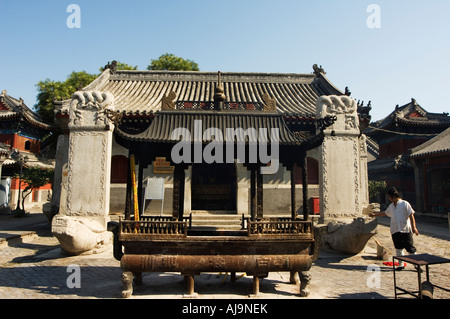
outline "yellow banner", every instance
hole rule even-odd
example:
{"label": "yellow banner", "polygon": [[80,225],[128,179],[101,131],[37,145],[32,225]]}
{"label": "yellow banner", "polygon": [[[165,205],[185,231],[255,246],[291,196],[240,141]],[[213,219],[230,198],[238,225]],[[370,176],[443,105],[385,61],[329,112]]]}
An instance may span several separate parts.
{"label": "yellow banner", "polygon": [[[135,221],[139,221],[139,211],[137,191],[136,176],[136,170],[135,159],[134,155],[130,155],[130,163],[131,177],[132,185],[133,199],[134,219]],[[137,233],[138,229],[138,225],[135,229],[135,233]]]}

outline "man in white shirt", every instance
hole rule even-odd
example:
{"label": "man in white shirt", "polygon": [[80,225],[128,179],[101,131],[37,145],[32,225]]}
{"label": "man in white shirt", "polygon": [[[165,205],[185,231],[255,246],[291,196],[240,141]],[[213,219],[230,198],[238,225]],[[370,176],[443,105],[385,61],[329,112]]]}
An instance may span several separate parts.
{"label": "man in white shirt", "polygon": [[[414,211],[409,202],[401,199],[399,193],[395,188],[388,189],[388,198],[391,203],[385,212],[369,214],[371,217],[380,216],[387,216],[391,218],[390,229],[394,245],[396,249],[397,256],[403,256],[403,248],[411,254],[415,254],[416,250],[413,239],[412,233],[419,235],[416,225],[414,215]],[[401,270],[404,267],[400,267]]]}

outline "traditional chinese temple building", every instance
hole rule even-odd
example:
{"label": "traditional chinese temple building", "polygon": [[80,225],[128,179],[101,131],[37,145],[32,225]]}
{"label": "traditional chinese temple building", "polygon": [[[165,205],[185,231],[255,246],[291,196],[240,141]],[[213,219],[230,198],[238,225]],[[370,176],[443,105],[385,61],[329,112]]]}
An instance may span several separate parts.
{"label": "traditional chinese temple building", "polygon": [[445,217],[450,210],[450,128],[447,128],[445,131],[424,143],[411,149],[410,154],[410,161],[414,168],[414,172],[416,191],[416,205],[418,210],[422,212],[435,214]]}
{"label": "traditional chinese temple building", "polygon": [[401,192],[402,197],[411,202],[414,208],[422,209],[417,206],[416,197],[418,189],[416,189],[414,168],[409,159],[409,153],[412,148],[417,147],[450,127],[450,118],[447,113],[430,113],[420,106],[414,98],[410,102],[402,106],[397,105],[394,111],[386,117],[372,124],[364,133],[372,140],[378,144],[378,158],[368,163],[368,168],[369,180],[386,181],[388,185],[397,187]]}
{"label": "traditional chinese temple building", "polygon": [[[217,72],[125,71],[105,72],[84,90],[109,91],[115,98],[115,112],[121,116],[120,126],[115,131],[112,149],[111,192],[110,211],[119,213],[124,211],[129,150],[124,145],[126,139],[145,140],[165,145],[170,141],[170,134],[177,126],[196,118],[203,121],[204,129],[214,126],[225,131],[226,123],[232,122],[234,127],[241,127],[245,130],[254,123],[258,127],[279,127],[281,133],[289,131],[298,138],[307,138],[314,135],[317,129],[316,118],[316,100],[323,95],[344,95],[344,93],[333,86],[325,76],[324,72],[317,68],[313,74],[222,73],[221,78],[223,90],[226,99],[219,110],[215,109],[214,96],[218,78]],[[188,167],[186,174],[186,194],[184,206],[187,214],[193,211],[219,211],[231,213],[248,214],[249,178],[247,171],[241,163],[222,165],[220,170],[212,165],[198,165],[194,164]],[[265,190],[264,199],[265,211],[269,214],[276,214],[283,209],[288,209],[290,198],[290,175],[286,167],[280,165],[280,169],[273,175],[264,175],[263,180]],[[155,159],[137,167],[145,178],[164,177],[164,201],[146,201],[145,209],[149,212],[159,212],[161,205],[166,213],[171,213],[174,167],[170,165],[161,171],[160,165],[170,160],[162,153],[155,153]],[[307,155],[307,167],[310,199],[319,196],[319,157],[316,149],[311,149]],[[294,165],[297,193],[301,193],[302,172],[300,166]],[[65,105],[61,105],[56,116],[60,119],[68,115],[68,100]],[[367,113],[359,112],[361,122],[368,122]],[[297,196],[299,210],[303,204],[301,196]],[[226,114],[226,117],[217,117],[219,113]]]}
{"label": "traditional chinese temple building", "polygon": [[[289,271],[300,275],[300,294],[305,295],[312,260],[317,257],[320,241],[311,217],[315,212],[322,223],[342,219],[323,240],[334,248],[355,253],[361,251],[372,234],[367,228],[361,211],[368,206],[367,175],[367,153],[364,130],[370,120],[368,106],[361,105],[351,98],[348,89],[342,92],[331,84],[322,68],[315,65],[311,74],[238,73],[165,71],[117,71],[112,65],[90,84],[74,94],[71,100],[57,102],[55,112],[56,120],[64,133],[59,136],[56,158],[55,181],[61,185],[59,200],[52,203],[60,209],[52,222],[52,230],[64,250],[72,254],[100,252],[113,241],[111,232],[106,229],[111,212],[119,212],[124,218],[114,233],[114,256],[121,260],[125,297],[132,293],[132,277],[139,283],[143,271],[175,271],[186,275],[190,295],[193,291],[193,276],[206,271],[244,271],[254,275],[254,292],[258,290],[258,279],[273,271]],[[242,226],[232,231],[217,228],[208,233],[193,225],[198,215],[206,212],[233,215],[241,218]],[[320,205],[308,204],[315,196]]]}
{"label": "traditional chinese temple building", "polygon": [[[20,169],[20,165],[18,161],[10,157],[11,153],[16,149],[22,157],[26,159],[23,167],[36,166],[46,169],[53,169],[54,165],[54,161],[50,160],[45,160],[40,157],[43,139],[51,134],[53,127],[49,124],[43,122],[41,118],[27,106],[21,98],[17,99],[7,94],[7,90],[3,90],[0,96],[0,143],[3,143],[5,151],[8,148],[8,154],[4,154],[1,171],[1,205],[10,204],[11,208],[15,208],[19,187],[19,180],[13,176],[18,173]],[[49,184],[33,192],[27,199],[27,204],[32,205],[37,202],[45,202],[51,190],[51,185]],[[22,189],[26,187],[23,184]]]}

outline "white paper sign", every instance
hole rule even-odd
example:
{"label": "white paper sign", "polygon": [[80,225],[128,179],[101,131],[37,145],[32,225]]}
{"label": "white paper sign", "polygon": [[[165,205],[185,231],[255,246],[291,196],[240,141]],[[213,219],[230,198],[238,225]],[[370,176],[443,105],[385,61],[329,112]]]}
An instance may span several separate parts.
{"label": "white paper sign", "polygon": [[163,200],[164,198],[164,178],[160,178],[155,177],[151,178],[148,178],[146,183],[145,190],[145,198],[146,200],[150,200],[154,199]]}

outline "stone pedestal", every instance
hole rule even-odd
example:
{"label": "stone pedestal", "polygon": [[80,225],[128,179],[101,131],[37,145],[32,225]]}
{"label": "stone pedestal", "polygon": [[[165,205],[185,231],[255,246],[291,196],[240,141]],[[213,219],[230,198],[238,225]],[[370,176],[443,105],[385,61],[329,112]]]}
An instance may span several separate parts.
{"label": "stone pedestal", "polygon": [[112,233],[107,231],[107,223],[109,219],[109,206],[112,134],[114,126],[108,118],[109,112],[113,110],[113,96],[109,93],[92,91],[94,92],[76,92],[73,97],[70,109],[68,161],[66,170],[62,169],[62,176],[60,206],[60,211],[52,220],[52,231],[54,235],[60,242],[62,249],[71,254],[93,253],[105,250],[112,242]]}
{"label": "stone pedestal", "polygon": [[321,96],[317,102],[317,118],[321,119],[327,116],[336,116],[336,122],[324,130],[325,135],[323,143],[319,149],[319,179],[320,209],[321,219],[328,227],[327,244],[329,248],[353,254],[360,251],[375,233],[376,223],[374,227],[373,220],[363,216],[363,208],[369,204],[368,197],[367,164],[367,153],[365,143],[365,136],[360,134],[357,110],[357,104],[355,100],[345,95],[337,96]]}
{"label": "stone pedestal", "polygon": [[377,220],[375,219],[367,219],[360,217],[361,218],[347,219],[338,219],[334,221],[330,221],[327,225],[327,233],[323,235],[322,242],[323,247],[348,254],[352,255],[357,254],[363,250],[369,239],[376,234]]}

